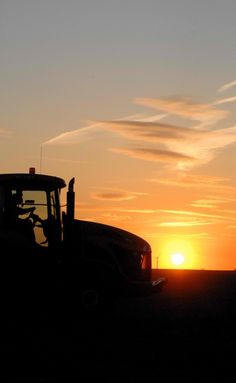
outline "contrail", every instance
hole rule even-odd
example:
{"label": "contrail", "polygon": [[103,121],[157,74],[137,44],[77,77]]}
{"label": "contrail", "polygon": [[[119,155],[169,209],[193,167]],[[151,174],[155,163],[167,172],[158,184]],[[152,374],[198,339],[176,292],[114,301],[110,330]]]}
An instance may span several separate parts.
{"label": "contrail", "polygon": [[96,129],[102,125],[100,123],[96,123],[85,127],[84,127],[74,130],[65,132],[43,143],[43,145],[60,144],[67,144],[79,142],[89,139],[90,137],[91,130],[95,131],[99,129]]}
{"label": "contrail", "polygon": [[218,89],[218,92],[223,92],[229,89],[234,86],[236,86],[236,80],[233,81],[228,83],[227,83],[222,86]]}
{"label": "contrail", "polygon": [[219,100],[211,104],[214,105],[218,105],[232,102],[236,101],[236,96],[232,96],[234,97],[231,97]]}

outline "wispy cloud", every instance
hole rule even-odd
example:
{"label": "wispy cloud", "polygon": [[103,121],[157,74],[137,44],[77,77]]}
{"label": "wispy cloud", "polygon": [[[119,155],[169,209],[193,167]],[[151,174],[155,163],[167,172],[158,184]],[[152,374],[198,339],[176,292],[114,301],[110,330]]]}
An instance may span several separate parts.
{"label": "wispy cloud", "polygon": [[135,198],[136,198],[136,196],[119,192],[120,193],[110,192],[103,193],[99,192],[101,193],[91,193],[91,197],[94,199],[101,200],[120,201],[127,200],[131,200]]}
{"label": "wispy cloud", "polygon": [[[222,214],[222,211],[220,214],[212,213],[201,212],[193,210],[163,209],[145,209],[121,207],[107,206],[88,206],[84,206],[80,204],[79,207],[80,210],[84,210],[87,212],[95,212],[107,214],[111,213],[114,214],[124,214],[129,216],[135,214],[142,216],[144,215],[153,216],[155,224],[159,227],[160,223],[169,222],[191,222],[196,221],[199,223],[202,218],[202,222],[215,223],[229,223],[236,222],[236,218],[235,211],[232,215],[232,211],[228,211],[228,214]],[[151,222],[149,217],[147,221]],[[159,223],[156,222],[159,221]]]}
{"label": "wispy cloud", "polygon": [[209,233],[205,232],[193,233],[194,232],[188,233],[184,233],[186,234],[180,233],[182,234],[176,233],[178,234],[174,233],[165,230],[164,232],[160,231],[156,232],[150,232],[146,234],[146,238],[150,238],[154,239],[158,237],[159,238],[167,238],[168,240],[176,238],[179,240],[180,238],[183,239],[191,239],[206,238],[210,238]]}
{"label": "wispy cloud", "polygon": [[[137,104],[151,108],[164,113],[148,116],[140,115],[135,115],[128,118],[117,120],[107,120],[92,122],[87,126],[74,130],[63,133],[45,142],[44,145],[59,144],[65,144],[80,143],[97,138],[102,131],[106,131],[120,136],[129,141],[129,147],[113,148],[107,147],[107,149],[117,153],[131,157],[149,161],[158,161],[181,170],[188,170],[206,163],[210,161],[216,157],[220,149],[224,149],[227,146],[236,142],[236,126],[218,129],[217,123],[228,116],[228,110],[217,109],[217,105],[236,101],[236,97],[231,97],[226,99],[218,100],[213,103],[197,103],[189,99],[178,97],[180,98],[160,98],[156,99],[148,98],[139,98],[135,100]],[[162,122],[162,119],[169,115],[174,115],[196,123],[196,126],[188,127],[181,125],[174,125]],[[133,147],[133,141],[142,141],[142,147]],[[234,81],[222,87],[223,90],[228,89],[236,83]]]}
{"label": "wispy cloud", "polygon": [[185,188],[189,188],[200,189],[210,192],[216,192],[220,195],[230,195],[235,196],[236,192],[236,187],[229,185],[230,179],[225,177],[209,176],[208,175],[192,174],[186,172],[180,173],[177,174],[173,173],[169,173],[168,176],[164,177],[149,178],[148,181],[158,183],[165,185],[174,186]]}
{"label": "wispy cloud", "polygon": [[123,207],[125,208],[120,207],[108,206],[91,206],[91,204],[89,204],[89,206],[86,204],[81,204],[81,203],[75,206],[81,210],[85,210],[91,212],[104,212],[104,211],[108,212],[123,213],[128,214],[132,214],[149,215],[156,214],[160,211],[159,210],[153,209],[145,209],[135,208],[131,208]]}
{"label": "wispy cloud", "polygon": [[200,129],[188,128],[181,126],[177,126],[169,124],[147,121],[118,120],[116,121],[101,121],[101,123],[103,128],[122,136],[129,139],[155,143],[165,143],[168,141],[184,140],[187,138],[191,138],[196,139],[202,135],[205,131]]}
{"label": "wispy cloud", "polygon": [[161,212],[173,215],[184,216],[191,216],[191,218],[196,217],[208,218],[213,219],[217,219],[221,221],[221,222],[236,221],[236,216],[228,215],[216,214],[208,213],[204,213],[195,211],[181,210],[176,210],[160,209],[160,213]]}
{"label": "wispy cloud", "polygon": [[[219,197],[214,197],[210,196],[210,197],[196,200],[190,204],[190,206],[200,208],[210,209],[214,209],[214,210],[218,209],[219,205],[235,202],[236,202],[236,199],[232,198],[222,197],[220,199],[220,195]],[[236,215],[236,210],[235,213]]]}
{"label": "wispy cloud", "polygon": [[134,192],[127,191],[121,190],[109,189],[105,189],[107,190],[92,192],[91,194],[91,198],[98,200],[115,201],[125,201],[134,199],[141,195],[146,195],[146,193]]}
{"label": "wispy cloud", "polygon": [[159,211],[167,216],[160,217],[160,221],[156,226],[163,227],[167,227],[171,228],[184,227],[200,226],[211,225],[225,224],[229,224],[236,221],[236,217],[234,216],[222,214],[217,214],[201,213],[194,211],[169,210],[163,210],[163,209]]}
{"label": "wispy cloud", "polygon": [[185,98],[164,98],[159,99],[145,98],[137,98],[135,103],[142,105],[172,114],[191,120],[209,124],[214,123],[226,117],[228,112],[224,110],[220,110],[216,108],[212,104],[208,104],[194,103],[191,99]]}
{"label": "wispy cloud", "polygon": [[150,150],[144,147],[140,148],[115,149],[114,151],[133,157],[151,161],[158,161],[175,164],[176,169],[190,169],[194,166],[202,165],[210,161],[216,157],[219,149],[222,149],[236,141],[236,127],[232,127],[221,129],[215,129],[216,123],[228,116],[228,111],[224,110],[218,109],[216,104],[220,104],[234,101],[234,98],[219,100],[214,103],[205,104],[195,103],[188,99],[153,99],[144,98],[136,100],[136,103],[157,109],[168,114],[173,114],[191,121],[197,121],[199,124],[194,127],[188,127],[168,124],[163,122],[149,121],[122,120],[116,121],[101,121],[103,128],[132,140],[138,140],[151,143],[158,146]]}
{"label": "wispy cloud", "polygon": [[163,222],[158,225],[161,227],[184,227],[201,226],[208,225],[216,223],[216,221],[214,220],[205,220],[195,219],[197,220],[181,221]]}
{"label": "wispy cloud", "polygon": [[43,145],[60,144],[60,145],[69,144],[76,144],[81,143],[85,141],[93,139],[95,134],[99,132],[101,130],[100,127],[101,124],[97,123],[94,123],[87,126],[74,130],[65,132],[55,137],[44,142]]}
{"label": "wispy cloud", "polygon": [[236,86],[236,80],[229,82],[221,86],[218,90],[218,92],[223,92],[235,86]]}
{"label": "wispy cloud", "polygon": [[214,102],[214,105],[219,105],[228,103],[235,102],[236,100],[236,96],[231,96],[233,97],[230,97],[218,100]]}
{"label": "wispy cloud", "polygon": [[[210,161],[216,156],[216,149],[221,149],[230,144],[236,142],[236,127],[214,130],[209,130],[183,127],[160,123],[128,121],[108,121],[102,123],[104,128],[124,137],[134,140],[138,140],[159,145],[155,148],[150,148],[112,149],[117,152],[137,158],[156,161],[166,162],[168,163],[175,159],[176,168],[182,169],[201,165]],[[162,148],[158,147],[162,144]]]}
{"label": "wispy cloud", "polygon": [[176,164],[177,161],[180,165],[183,161],[184,165],[187,162],[191,162],[195,159],[194,158],[190,156],[176,152],[165,150],[158,149],[144,148],[134,148],[130,149],[126,148],[112,148],[111,150],[114,152],[124,154],[130,157],[135,158],[141,159],[149,161],[155,161],[167,163],[172,163]]}
{"label": "wispy cloud", "polygon": [[190,206],[200,208],[198,207],[202,208],[213,209],[217,208],[218,204],[222,203],[226,203],[226,201],[219,200],[205,199],[199,199],[190,204]]}

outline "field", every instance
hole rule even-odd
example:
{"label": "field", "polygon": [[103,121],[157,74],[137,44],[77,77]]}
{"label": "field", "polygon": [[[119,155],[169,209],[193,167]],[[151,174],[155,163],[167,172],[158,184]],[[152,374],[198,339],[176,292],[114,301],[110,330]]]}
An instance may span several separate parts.
{"label": "field", "polygon": [[236,336],[235,325],[236,309],[235,305],[236,281],[236,272],[223,271],[185,270],[153,270],[153,279],[160,275],[168,277],[168,282],[161,293],[148,298],[124,300],[116,303],[113,311],[95,318],[71,318],[64,310],[54,316],[49,316],[47,312],[33,313],[26,318],[22,313],[8,322],[2,330],[1,343],[2,374],[7,372],[10,382],[36,382],[79,381],[83,382],[101,379],[104,382],[131,382],[166,379],[180,379],[184,381],[200,381],[222,379],[226,382],[235,381],[235,344]]}

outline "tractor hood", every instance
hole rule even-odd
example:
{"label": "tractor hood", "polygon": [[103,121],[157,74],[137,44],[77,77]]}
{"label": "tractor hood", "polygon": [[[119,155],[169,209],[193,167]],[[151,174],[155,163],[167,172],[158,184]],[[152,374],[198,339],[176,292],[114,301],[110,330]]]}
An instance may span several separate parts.
{"label": "tractor hood", "polygon": [[103,245],[107,245],[116,246],[123,249],[133,251],[137,250],[141,250],[147,252],[151,252],[151,248],[148,242],[142,238],[132,233],[122,229],[104,224],[87,221],[75,220],[74,223],[74,228],[76,232],[82,234],[84,239],[88,239],[94,241],[98,244]]}
{"label": "tractor hood", "polygon": [[74,220],[73,227],[72,241],[77,244],[78,252],[85,255],[86,257],[99,259],[103,262],[114,263],[120,270],[124,274],[130,279],[150,279],[151,273],[151,248],[148,242],[136,235],[123,229],[99,223],[79,220]]}

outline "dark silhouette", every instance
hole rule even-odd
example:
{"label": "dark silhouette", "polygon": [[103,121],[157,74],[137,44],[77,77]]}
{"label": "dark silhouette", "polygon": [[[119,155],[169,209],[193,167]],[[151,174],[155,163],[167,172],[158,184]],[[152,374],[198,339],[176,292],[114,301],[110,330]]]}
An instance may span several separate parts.
{"label": "dark silhouette", "polygon": [[[134,234],[116,227],[75,219],[75,206],[74,177],[69,181],[66,204],[66,212],[61,220],[60,190],[66,186],[65,180],[57,177],[30,173],[31,174],[0,174],[0,185],[2,189],[2,198],[0,205],[7,218],[8,224],[6,234],[6,225],[0,233],[4,238],[6,247],[15,247],[14,253],[18,259],[18,254],[26,254],[25,248],[29,247],[34,259],[38,257],[37,266],[33,267],[34,273],[40,274],[39,270],[42,270],[41,278],[48,279],[52,285],[62,289],[62,293],[66,298],[66,302],[71,310],[84,311],[89,313],[110,309],[118,297],[127,298],[141,297],[159,293],[166,282],[165,277],[160,277],[156,282],[151,279],[151,248],[148,242]],[[23,198],[26,194],[31,207],[24,208]],[[27,276],[34,275],[30,269],[32,263],[29,259],[27,266]],[[40,206],[39,210],[41,217],[33,213],[35,206]],[[33,239],[23,247],[22,242],[27,238]],[[35,243],[39,245],[40,251],[35,250]],[[20,217],[28,213],[30,214],[24,219]],[[74,305],[75,299],[79,304]]]}
{"label": "dark silhouette", "polygon": [[12,194],[11,199],[10,213],[12,218],[13,219],[17,220],[19,217],[19,215],[24,215],[28,213],[33,213],[35,209],[35,207],[24,208],[18,205],[23,205],[23,194],[22,190],[17,190],[15,194]]}
{"label": "dark silhouette", "polygon": [[[8,206],[6,210],[6,216],[5,218],[6,222],[6,226],[10,228],[15,230],[21,234],[32,240],[36,240],[35,239],[33,228],[33,224],[30,220],[30,216],[34,211],[36,207],[23,208],[23,194],[22,190],[17,190],[15,194],[11,194]],[[24,218],[19,217],[26,214],[30,214]]]}

